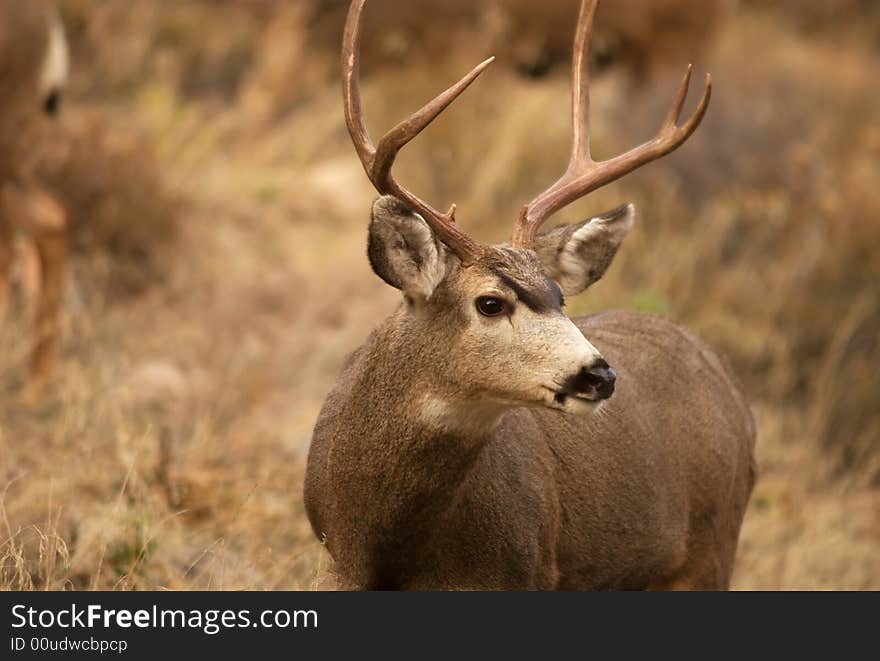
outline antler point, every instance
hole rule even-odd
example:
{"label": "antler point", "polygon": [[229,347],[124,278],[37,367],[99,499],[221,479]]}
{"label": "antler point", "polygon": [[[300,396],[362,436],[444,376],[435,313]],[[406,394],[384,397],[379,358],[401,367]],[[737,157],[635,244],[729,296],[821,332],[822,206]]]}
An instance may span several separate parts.
{"label": "antler point", "polygon": [[477,75],[481,73],[490,65],[495,61],[496,57],[495,56],[491,56],[480,63],[474,68],[473,72]]}

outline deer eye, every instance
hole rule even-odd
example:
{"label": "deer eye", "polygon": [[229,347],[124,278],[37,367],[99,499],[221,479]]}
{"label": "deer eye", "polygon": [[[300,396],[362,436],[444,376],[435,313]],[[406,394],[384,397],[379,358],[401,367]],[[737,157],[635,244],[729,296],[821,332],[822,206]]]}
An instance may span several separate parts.
{"label": "deer eye", "polygon": [[508,305],[506,301],[500,298],[493,296],[481,296],[476,299],[475,304],[478,312],[484,316],[493,317],[507,313],[508,309]]}

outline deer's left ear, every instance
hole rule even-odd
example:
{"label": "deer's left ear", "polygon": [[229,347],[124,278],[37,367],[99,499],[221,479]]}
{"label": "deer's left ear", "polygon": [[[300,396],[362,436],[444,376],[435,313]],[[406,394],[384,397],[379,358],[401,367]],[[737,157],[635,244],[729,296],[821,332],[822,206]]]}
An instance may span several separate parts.
{"label": "deer's left ear", "polygon": [[534,248],[548,276],[557,282],[565,295],[576,295],[601,278],[611,263],[621,243],[633,224],[635,213],[633,204],[628,204],[577,224],[559,226],[535,237]]}

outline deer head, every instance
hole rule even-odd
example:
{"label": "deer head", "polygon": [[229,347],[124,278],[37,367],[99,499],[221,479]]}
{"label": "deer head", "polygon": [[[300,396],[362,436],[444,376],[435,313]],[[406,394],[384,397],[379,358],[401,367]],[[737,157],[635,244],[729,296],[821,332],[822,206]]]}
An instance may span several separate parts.
{"label": "deer head", "polygon": [[691,70],[687,70],[670,111],[653,139],[606,162],[591,159],[588,127],[589,87],[588,55],[596,0],[583,0],[576,29],[572,78],[572,109],[573,145],[569,165],[563,176],[521,210],[510,244],[489,246],[476,242],[455,221],[455,205],[443,214],[399,184],[391,173],[397,152],[424,129],[490,65],[492,57],[384,135],[375,146],[367,131],[361,108],[359,88],[359,44],[362,13],[366,0],[353,0],[347,19],[342,52],[344,103],[347,126],[366,173],[381,196],[374,204],[369,228],[368,255],[374,271],[389,284],[403,291],[405,303],[399,318],[400,340],[418,346],[416,358],[431,366],[433,380],[449,385],[455,396],[471,401],[493,402],[501,406],[541,405],[572,412],[589,411],[595,403],[613,395],[616,373],[563,312],[563,296],[577,294],[602,277],[632,225],[635,211],[629,204],[593,218],[538,234],[538,229],[552,214],[592,191],[677,148],[693,133],[704,115],[710,98],[711,80],[707,77],[704,94],[694,114],[682,126],[677,123],[687,92]]}

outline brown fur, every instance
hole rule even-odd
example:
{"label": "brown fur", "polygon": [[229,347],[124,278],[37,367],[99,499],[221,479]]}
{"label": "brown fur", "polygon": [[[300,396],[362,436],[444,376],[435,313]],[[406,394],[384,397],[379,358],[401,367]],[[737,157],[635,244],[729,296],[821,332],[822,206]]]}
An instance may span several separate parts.
{"label": "brown fur", "polygon": [[[355,354],[326,401],[315,428],[305,479],[305,506],[315,534],[326,543],[342,587],[352,589],[589,589],[728,588],[740,526],[754,480],[754,426],[748,406],[717,357],[682,329],[658,318],[621,311],[580,319],[576,325],[562,313],[562,293],[578,293],[602,276],[634,220],[632,206],[537,236],[529,205],[510,245],[467,247],[449,230],[450,222],[402,191],[425,218],[387,194],[374,203],[369,232],[369,257],[375,273],[404,293],[404,303]],[[369,172],[369,156],[383,162],[351,114],[360,108],[350,82],[357,69],[356,36],[363,2],[355,2],[342,54],[349,67],[346,120]],[[577,44],[585,44],[595,2],[583,2]],[[580,135],[576,126],[571,173],[579,174]],[[550,191],[562,197],[571,181],[564,177]],[[372,179],[381,193],[393,186],[381,177]],[[584,96],[575,95],[575,121]]]}
{"label": "brown fur", "polygon": [[63,207],[43,186],[35,173],[51,123],[44,111],[48,90],[40,89],[40,77],[48,48],[50,29],[54,18],[50,4],[36,0],[4,0],[0,5],[0,136],[0,319],[7,306],[14,256],[13,243],[15,235],[32,244],[39,259],[39,284],[24,287],[38,290],[34,325],[36,338],[31,359],[30,394],[36,394],[52,373],[60,346],[60,318],[67,266],[67,218]]}
{"label": "brown fur", "polygon": [[[719,359],[686,331],[658,317],[628,312],[612,312],[579,319],[576,324],[618,371],[618,391],[587,418],[539,408],[492,409],[461,390],[484,365],[484,357],[452,352],[461,324],[454,299],[457,285],[454,278],[437,293],[436,307],[421,316],[405,305],[380,327],[353,356],[327,400],[315,428],[305,487],[306,508],[316,535],[326,542],[342,587],[352,589],[547,589],[728,588],[740,525],[755,476],[753,453],[755,430],[748,407]],[[444,429],[425,424],[417,412],[426,392],[461,401],[461,427]]]}

